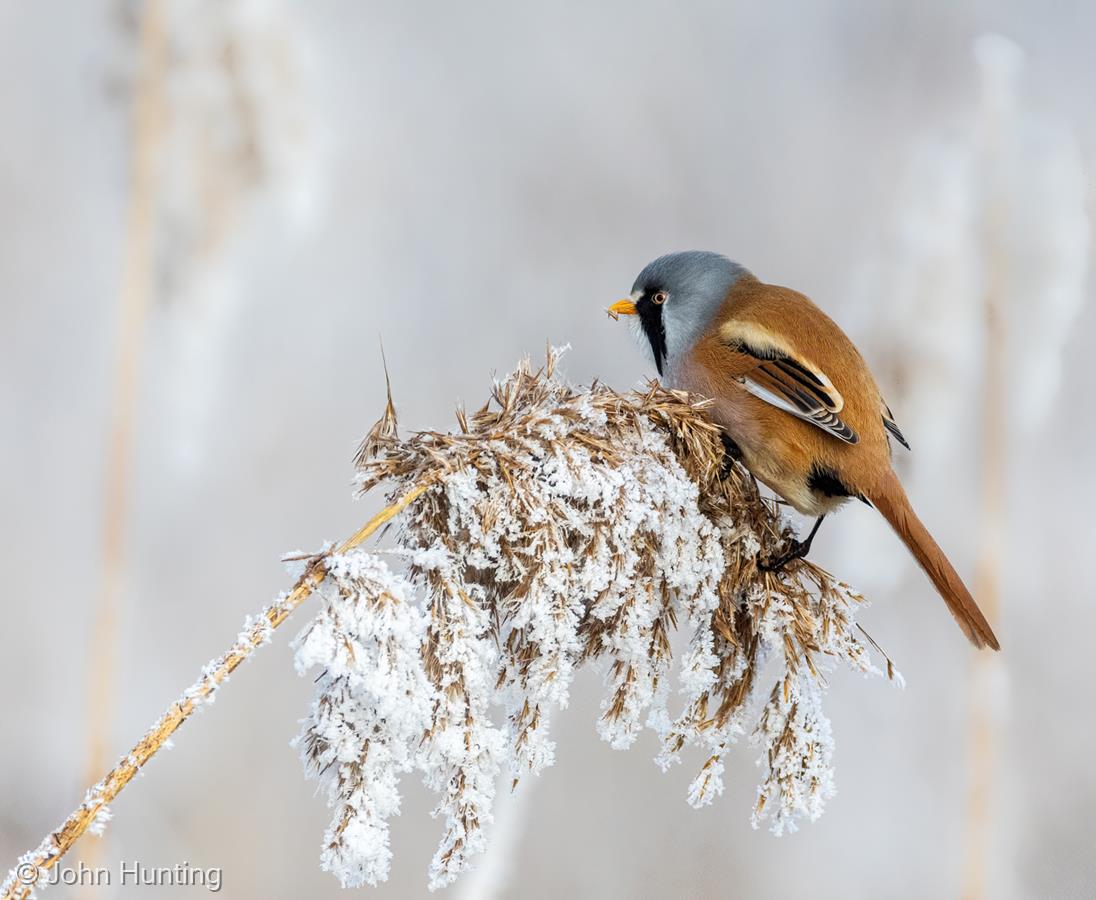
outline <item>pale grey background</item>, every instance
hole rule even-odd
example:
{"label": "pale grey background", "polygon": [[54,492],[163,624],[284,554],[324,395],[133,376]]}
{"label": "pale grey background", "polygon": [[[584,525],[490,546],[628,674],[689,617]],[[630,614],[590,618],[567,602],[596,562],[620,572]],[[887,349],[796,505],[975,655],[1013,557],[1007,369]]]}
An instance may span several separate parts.
{"label": "pale grey background", "polygon": [[[1086,3],[867,2],[343,3],[320,0],[276,13],[302,60],[296,97],[308,139],[300,174],[307,210],[267,200],[242,222],[210,282],[231,296],[231,312],[186,318],[202,287],[158,299],[148,322],[132,505],[129,578],[119,627],[117,709],[111,748],[121,754],[255,610],[287,585],[278,554],[348,535],[369,511],[349,497],[350,454],[384,399],[377,337],[382,335],[404,424],[448,428],[454,403],[484,400],[492,376],[548,342],[572,344],[567,374],[627,388],[649,373],[627,334],[602,314],[650,257],[675,248],[724,250],[767,279],[807,290],[872,353],[870,311],[853,301],[858,272],[896,216],[897,186],[919,140],[962,129],[978,103],[972,40],[988,29],[1008,35],[1028,52],[1025,101],[1073,127],[1088,169],[1096,169],[1092,95],[1096,6]],[[4,650],[0,658],[0,854],[6,866],[61,820],[82,794],[88,642],[98,575],[99,526],[128,185],[134,39],[117,4],[0,1],[0,412],[0,540],[4,565]],[[908,678],[907,690],[838,675],[831,696],[840,792],[821,821],[779,841],[747,824],[757,776],[748,747],[732,756],[727,796],[700,813],[683,802],[689,771],[658,774],[651,737],[623,755],[596,741],[597,674],[585,673],[556,727],[559,761],[528,798],[503,896],[919,898],[958,895],[963,847],[969,650],[921,578],[880,575],[903,556],[866,508],[854,508],[823,531],[818,554],[876,600],[865,619]],[[1008,713],[995,807],[995,896],[1084,897],[1096,890],[1091,655],[1091,401],[1096,383],[1089,356],[1096,315],[1088,305],[1064,350],[1068,383],[1045,429],[1016,452],[1005,619]],[[225,867],[223,897],[343,896],[316,861],[327,812],[288,745],[312,688],[292,673],[288,626],[115,804],[105,857]],[[394,823],[394,875],[378,897],[419,897],[439,829],[420,786],[408,782],[404,815]],[[943,471],[919,478],[916,500],[970,573],[975,493]],[[887,557],[858,558],[848,542],[876,528]],[[950,449],[969,475],[978,446],[957,437]],[[969,435],[969,425],[944,421],[932,426]]]}

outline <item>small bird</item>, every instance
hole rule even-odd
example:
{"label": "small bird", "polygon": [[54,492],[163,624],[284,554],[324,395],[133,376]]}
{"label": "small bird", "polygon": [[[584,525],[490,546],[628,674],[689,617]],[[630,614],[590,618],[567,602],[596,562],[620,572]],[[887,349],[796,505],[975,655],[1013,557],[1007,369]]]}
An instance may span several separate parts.
{"label": "small bird", "polygon": [[612,304],[610,316],[637,316],[641,342],[647,343],[665,385],[712,399],[712,419],[722,428],[728,452],[799,512],[817,519],[807,538],[764,566],[774,571],[807,553],[824,517],[854,497],[878,509],[908,548],[946,602],[956,620],[975,647],[1000,648],[991,627],[947,557],[914,512],[891,464],[891,438],[910,449],[862,356],[841,329],[805,295],[785,287],[764,283],[742,266],[717,253],[694,251],[665,255],[648,264],[635,280],[630,297]]}

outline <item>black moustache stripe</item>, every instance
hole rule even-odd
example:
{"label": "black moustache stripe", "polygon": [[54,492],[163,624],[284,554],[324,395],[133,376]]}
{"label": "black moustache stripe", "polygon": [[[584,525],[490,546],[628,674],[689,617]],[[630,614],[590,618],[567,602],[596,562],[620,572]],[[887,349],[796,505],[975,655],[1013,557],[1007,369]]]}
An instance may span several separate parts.
{"label": "black moustache stripe", "polygon": [[659,375],[663,375],[663,363],[667,354],[667,348],[665,331],[662,314],[662,304],[656,304],[644,296],[637,305],[637,309],[644,332],[650,343]]}

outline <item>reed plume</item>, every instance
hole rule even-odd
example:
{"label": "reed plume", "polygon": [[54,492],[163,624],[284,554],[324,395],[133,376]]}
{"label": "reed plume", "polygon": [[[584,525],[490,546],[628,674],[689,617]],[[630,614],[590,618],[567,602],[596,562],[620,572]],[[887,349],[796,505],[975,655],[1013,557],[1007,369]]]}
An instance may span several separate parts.
{"label": "reed plume", "polygon": [[[494,388],[491,401],[472,416],[459,411],[455,433],[423,432],[400,439],[391,400],[357,453],[357,483],[362,494],[386,485],[390,504],[340,546],[290,561],[299,569],[295,588],[247,624],[233,647],[217,660],[58,830],[20,862],[37,872],[52,867],[178,726],[312,593],[319,595],[319,611],[295,640],[297,670],[319,669],[315,699],[296,742],[308,772],[322,779],[333,814],[321,848],[321,864],[348,886],[382,881],[389,869],[388,818],[400,809],[400,775],[416,771],[436,794],[444,831],[429,874],[431,888],[451,883],[483,847],[498,773],[508,771],[515,785],[554,762],[551,716],[567,704],[573,672],[584,663],[601,665],[607,688],[596,727],[613,748],[628,748],[645,726],[660,737],[659,766],[669,767],[689,745],[701,748],[703,760],[687,794],[690,804],[702,807],[722,792],[724,758],[743,737],[760,749],[761,780],[752,820],[782,834],[819,815],[834,791],[831,726],[822,708],[826,670],[839,663],[861,672],[877,672],[866,635],[854,622],[863,598],[808,560],[797,560],[775,575],[759,565],[783,551],[793,531],[745,470],[727,461],[719,431],[706,417],[704,401],[652,384],[645,392],[621,394],[601,385],[575,389],[557,376],[554,350],[540,371],[524,364]],[[387,547],[366,552],[361,546],[382,524],[398,521]],[[4,899],[29,896],[31,888],[15,869],[2,889]],[[681,627],[688,640],[674,672],[670,635]],[[670,711],[671,695],[681,695],[680,709]],[[885,675],[899,678],[886,659]]]}

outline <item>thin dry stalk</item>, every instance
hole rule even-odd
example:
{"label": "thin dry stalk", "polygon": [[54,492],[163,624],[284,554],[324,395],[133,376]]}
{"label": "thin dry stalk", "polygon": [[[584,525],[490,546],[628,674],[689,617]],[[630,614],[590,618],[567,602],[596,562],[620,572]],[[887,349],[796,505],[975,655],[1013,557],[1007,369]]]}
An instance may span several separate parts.
{"label": "thin dry stalk", "polygon": [[162,0],[150,0],[142,14],[139,40],[141,65],[135,93],[131,184],[119,310],[119,330],[105,483],[99,587],[89,650],[89,727],[86,768],[88,782],[104,769],[107,758],[107,744],[112,718],[113,673],[116,648],[115,634],[126,564],[127,525],[133,468],[135,421],[147,313],[154,293],[153,242],[157,172],[164,127],[163,86],[168,53]]}
{"label": "thin dry stalk", "polygon": [[131,750],[104,778],[89,789],[84,800],[57,829],[49,834],[38,847],[23,856],[0,888],[0,900],[25,900],[34,892],[34,887],[65,855],[85,832],[92,830],[110,804],[191,715],[211,698],[231,673],[257,649],[269,641],[272,634],[315,590],[325,577],[324,559],[331,554],[341,554],[356,548],[430,487],[428,481],[415,487],[375,516],[353,536],[333,550],[314,557],[291,591],[269,606],[257,617],[250,617],[235,643],[221,656],[204,667],[201,678],[166,711]]}
{"label": "thin dry stalk", "polygon": [[[990,245],[989,284],[985,300],[986,344],[981,429],[982,436],[980,534],[974,593],[990,621],[1000,623],[1000,575],[1005,513],[1005,448],[1007,444],[1005,386],[1007,382],[1005,316],[1001,301],[1003,272],[1001,210],[992,211],[988,231]],[[997,761],[998,716],[996,692],[1000,681],[1000,655],[977,653],[972,662],[968,749],[969,781],[967,799],[967,829],[962,891],[962,900],[981,900],[988,896],[994,822],[992,811],[993,788]]]}

